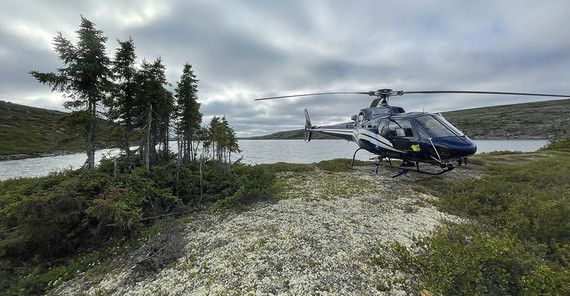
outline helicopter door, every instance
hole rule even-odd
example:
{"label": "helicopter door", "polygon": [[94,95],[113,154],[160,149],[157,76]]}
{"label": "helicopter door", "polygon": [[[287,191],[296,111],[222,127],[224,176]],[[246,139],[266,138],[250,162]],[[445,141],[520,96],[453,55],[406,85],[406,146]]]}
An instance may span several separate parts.
{"label": "helicopter door", "polygon": [[416,143],[411,141],[416,137],[410,120],[404,119],[390,119],[388,126],[390,136],[393,142],[394,148],[401,150],[406,151],[412,150],[411,146]]}

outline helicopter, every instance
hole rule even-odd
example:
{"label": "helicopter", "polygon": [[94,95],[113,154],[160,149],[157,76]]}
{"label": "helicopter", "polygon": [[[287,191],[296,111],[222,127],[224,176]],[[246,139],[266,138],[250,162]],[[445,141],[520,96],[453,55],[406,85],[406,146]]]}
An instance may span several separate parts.
{"label": "helicopter", "polygon": [[[450,123],[440,113],[416,112],[406,112],[403,107],[389,105],[388,101],[391,96],[401,96],[405,94],[482,94],[559,97],[570,97],[569,95],[510,92],[484,91],[402,91],[395,91],[391,89],[381,89],[374,91],[359,91],[325,92],[268,97],[254,99],[258,101],[308,96],[331,95],[344,95],[361,94],[375,97],[369,107],[361,109],[358,114],[353,115],[350,122],[324,126],[318,126],[312,125],[307,108],[304,109],[305,119],[305,141],[310,142],[314,132],[320,133],[355,142],[358,146],[353,155],[349,168],[353,169],[378,174],[379,167],[382,166],[399,169],[398,173],[391,176],[395,178],[411,171],[423,174],[438,175],[452,171],[455,167],[454,163],[460,165],[467,165],[467,157],[476,153],[477,148],[474,142],[466,135]],[[376,167],[374,171],[365,170],[354,166],[356,155],[361,149],[376,155],[372,160],[376,160]],[[440,167],[436,170],[420,168],[420,164],[427,164]],[[393,160],[401,160],[397,164]]]}

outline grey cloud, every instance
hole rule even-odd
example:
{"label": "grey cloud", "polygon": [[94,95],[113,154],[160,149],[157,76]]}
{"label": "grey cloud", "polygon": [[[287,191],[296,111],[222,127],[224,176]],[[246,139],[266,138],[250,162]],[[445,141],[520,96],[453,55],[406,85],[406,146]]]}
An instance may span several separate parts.
{"label": "grey cloud", "polygon": [[[570,64],[570,21],[565,13],[570,9],[570,2],[556,0],[543,3],[532,1],[501,2],[491,1],[432,1],[424,3],[402,3],[394,1],[325,1],[165,1],[159,2],[63,1],[48,5],[41,1],[26,1],[18,4],[10,3],[0,14],[0,18],[40,26],[47,23],[45,31],[61,32],[73,40],[82,14],[94,22],[109,38],[107,48],[111,56],[117,46],[115,40],[133,37],[139,59],[153,60],[160,55],[166,66],[169,80],[174,86],[185,62],[191,63],[199,80],[199,95],[204,116],[226,115],[231,125],[242,135],[261,134],[303,125],[303,109],[308,108],[316,124],[326,124],[346,120],[360,109],[369,105],[371,98],[364,96],[325,96],[283,100],[275,102],[252,102],[255,97],[326,91],[363,91],[387,88],[410,90],[460,89],[560,93],[568,93],[568,68]],[[6,22],[1,23],[0,64],[0,96],[36,97],[35,101],[53,106],[53,100],[48,100],[37,94],[43,90],[48,97],[49,89],[30,78],[27,72],[31,70],[54,71],[59,65],[56,53],[31,45],[38,40],[9,31]],[[529,101],[537,98],[482,96],[409,95],[392,98],[392,103],[413,111],[439,111]],[[25,7],[38,7],[41,11],[30,9]]]}

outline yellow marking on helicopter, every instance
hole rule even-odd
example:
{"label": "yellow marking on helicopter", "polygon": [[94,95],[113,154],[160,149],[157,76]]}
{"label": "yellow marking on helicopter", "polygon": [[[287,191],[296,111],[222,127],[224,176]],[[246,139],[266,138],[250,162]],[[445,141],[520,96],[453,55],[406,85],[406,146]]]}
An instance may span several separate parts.
{"label": "yellow marking on helicopter", "polygon": [[418,144],[414,145],[411,145],[412,150],[416,152],[420,151],[420,145]]}

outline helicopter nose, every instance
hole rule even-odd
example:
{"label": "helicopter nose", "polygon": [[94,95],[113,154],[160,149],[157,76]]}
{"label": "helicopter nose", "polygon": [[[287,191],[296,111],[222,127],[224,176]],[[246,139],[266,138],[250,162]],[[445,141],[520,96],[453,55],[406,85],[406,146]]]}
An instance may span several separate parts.
{"label": "helicopter nose", "polygon": [[440,148],[443,148],[445,156],[449,158],[462,158],[471,155],[475,154],[477,150],[475,143],[465,136],[460,137],[454,137],[436,138],[432,139],[432,141],[438,150],[443,150]]}
{"label": "helicopter nose", "polygon": [[462,148],[464,156],[467,156],[475,154],[477,150],[477,148],[474,142],[467,138],[463,140],[466,142],[466,145]]}

